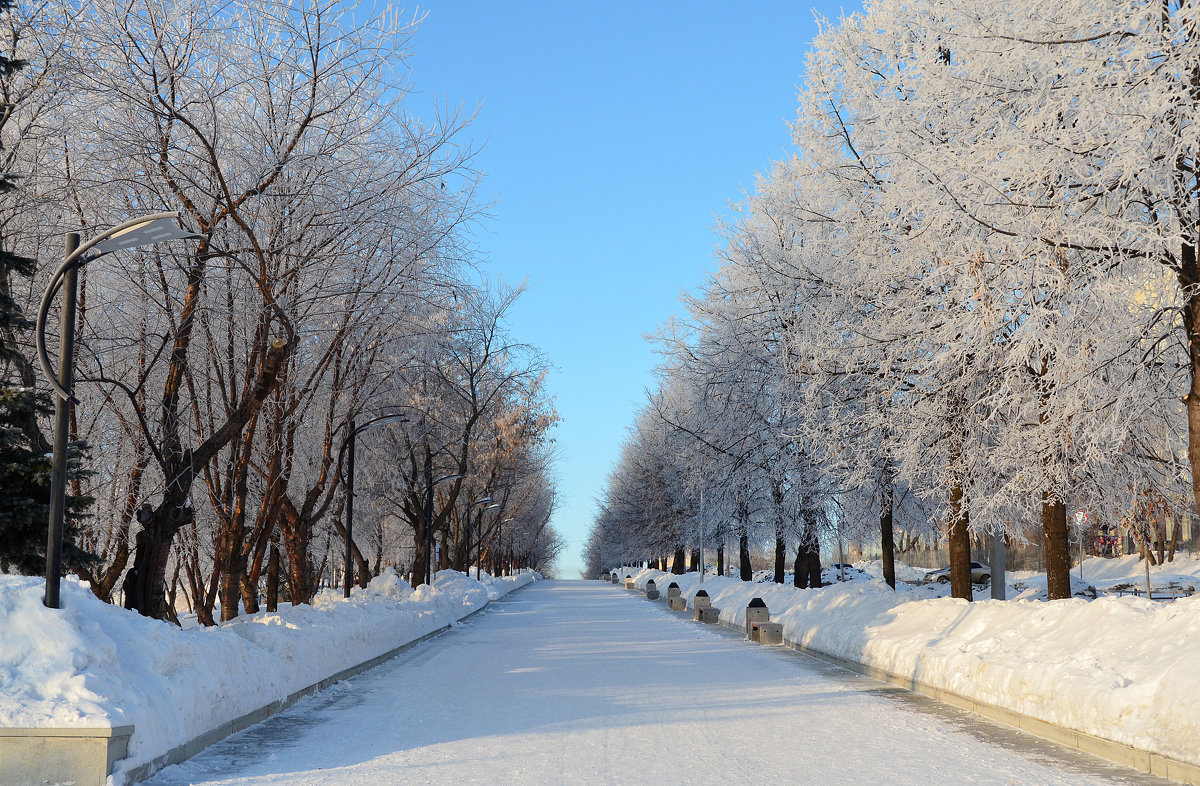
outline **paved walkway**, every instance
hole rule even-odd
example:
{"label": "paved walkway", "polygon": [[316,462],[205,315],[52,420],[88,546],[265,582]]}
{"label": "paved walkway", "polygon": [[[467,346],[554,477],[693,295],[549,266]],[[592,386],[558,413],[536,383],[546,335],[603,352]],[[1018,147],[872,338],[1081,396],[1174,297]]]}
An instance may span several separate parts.
{"label": "paved walkway", "polygon": [[595,582],[543,582],[525,588],[450,631],[157,775],[152,784],[326,784],[342,786],[413,783],[640,784],[1037,784],[1166,783],[1057,746],[782,649],[747,644],[738,634],[696,623],[612,585]]}

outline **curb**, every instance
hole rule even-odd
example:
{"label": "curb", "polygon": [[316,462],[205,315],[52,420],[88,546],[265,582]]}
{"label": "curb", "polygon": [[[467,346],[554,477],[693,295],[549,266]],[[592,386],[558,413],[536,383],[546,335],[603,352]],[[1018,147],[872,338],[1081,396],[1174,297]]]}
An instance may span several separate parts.
{"label": "curb", "polygon": [[[1120,765],[1178,782],[1200,786],[1200,766],[1051,723],[1018,712],[1014,710],[975,699],[872,666],[821,651],[785,638],[783,647],[840,667],[854,673],[926,696],[945,704],[959,708],[1066,747],[1101,758]],[[735,623],[721,621],[720,626],[745,634],[744,627]]]}
{"label": "curb", "polygon": [[[493,601],[489,599],[482,605],[454,621],[398,646],[382,654],[340,671],[274,702],[238,717],[173,748],[155,759],[137,766],[125,774],[123,783],[127,786],[147,779],[165,767],[181,763],[220,741],[287,709],[299,702],[333,685],[369,670],[416,646],[449,630],[455,625],[488,608]],[[499,600],[536,582],[532,581],[512,589],[495,600]]]}

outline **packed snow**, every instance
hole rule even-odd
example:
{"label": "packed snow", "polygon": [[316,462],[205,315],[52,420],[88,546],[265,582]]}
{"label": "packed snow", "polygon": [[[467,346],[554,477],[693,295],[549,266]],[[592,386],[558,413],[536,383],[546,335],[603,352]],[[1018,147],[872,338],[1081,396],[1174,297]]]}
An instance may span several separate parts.
{"label": "packed snow", "polygon": [[616,587],[595,582],[538,582],[443,636],[414,649],[316,699],[231,738],[183,764],[161,771],[147,786],[377,786],[381,784],[791,784],[920,786],[951,784],[1065,786],[1160,782],[1076,752],[1068,751],[953,710],[774,648],[751,646],[740,637],[668,612]]}
{"label": "packed snow", "polygon": [[[1050,602],[1035,599],[1038,580],[1034,574],[1009,574],[1008,597],[1021,599],[992,602],[987,587],[977,587],[973,603],[948,597],[947,585],[899,583],[894,593],[879,577],[878,563],[856,563],[855,579],[812,590],[710,575],[703,582],[722,623],[743,626],[749,600],[761,596],[774,620],[783,624],[785,639],[831,655],[912,677],[924,683],[1069,728],[1200,765],[1200,595],[1165,601],[1105,593],[1103,589],[1143,581],[1144,567],[1134,558],[1111,560],[1096,558],[1084,562],[1084,576],[1101,592],[1096,599],[1080,597]],[[617,571],[620,580],[631,574],[639,589],[652,579],[664,599],[670,582],[676,582],[689,603],[700,588],[697,573],[675,575],[651,569],[623,568]],[[1152,585],[1195,581],[1200,574],[1200,560],[1185,556],[1151,570]]]}
{"label": "packed snow", "polygon": [[503,579],[483,574],[480,581],[454,571],[440,571],[433,587],[412,588],[390,569],[345,600],[336,590],[322,590],[311,604],[239,617],[216,627],[183,629],[101,602],[76,579],[62,582],[62,608],[56,611],[43,606],[44,580],[0,573],[0,727],[110,727],[135,725],[128,757],[118,766],[126,772],[213,728],[456,621],[537,576],[527,572]]}

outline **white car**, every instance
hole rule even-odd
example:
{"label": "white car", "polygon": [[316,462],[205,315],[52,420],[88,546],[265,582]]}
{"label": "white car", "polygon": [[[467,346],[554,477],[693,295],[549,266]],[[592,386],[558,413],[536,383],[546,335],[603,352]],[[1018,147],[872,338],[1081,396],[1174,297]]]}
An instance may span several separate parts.
{"label": "white car", "polygon": [[[983,584],[990,582],[991,578],[991,571],[988,565],[972,561],[970,564],[972,583]],[[930,571],[925,574],[925,580],[929,582],[936,581],[940,583],[949,583],[951,579],[950,576],[951,571],[950,567],[946,567],[939,570]]]}

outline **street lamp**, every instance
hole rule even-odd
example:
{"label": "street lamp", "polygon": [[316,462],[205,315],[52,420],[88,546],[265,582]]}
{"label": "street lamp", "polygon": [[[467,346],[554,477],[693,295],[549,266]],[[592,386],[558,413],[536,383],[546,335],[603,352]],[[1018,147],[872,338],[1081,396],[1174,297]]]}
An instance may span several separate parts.
{"label": "street lamp", "polygon": [[[178,226],[178,212],[165,212],[133,219],[105,231],[81,245],[79,233],[70,232],[65,235],[65,257],[45,289],[36,321],[35,338],[39,363],[56,394],[47,555],[45,607],[59,608],[62,541],[64,528],[70,404],[77,401],[73,396],[73,361],[78,272],[81,267],[112,252],[155,244],[177,239],[203,239],[204,236],[189,232]],[[47,350],[45,336],[46,321],[54,299],[61,289],[62,305],[58,371],[53,370]]]}
{"label": "street lamp", "polygon": [[498,541],[497,550],[499,574],[502,578],[504,571],[503,541],[502,537],[503,531],[503,524],[513,520],[516,517],[508,517],[499,522],[498,533]]}
{"label": "street lamp", "polygon": [[[356,427],[354,419],[349,420],[349,432],[341,446],[338,457],[338,472],[346,484],[346,505],[347,517],[345,529],[345,563],[346,575],[344,591],[344,598],[350,598],[353,573],[352,550],[353,543],[352,538],[353,516],[355,437],[361,432],[373,427],[396,423],[407,422],[409,419],[399,414],[385,414]],[[346,475],[341,475],[342,461],[348,450],[349,454]]]}
{"label": "street lamp", "polygon": [[[465,530],[467,539],[465,552],[467,561],[467,573],[469,577],[469,564],[471,556],[471,512],[475,506],[488,504],[484,511],[501,508],[499,504],[494,503],[490,495],[482,498],[470,504],[467,509]],[[480,580],[480,567],[477,563],[477,568],[476,579]],[[480,539],[482,539],[482,532]]]}
{"label": "street lamp", "polygon": [[433,509],[433,502],[434,486],[446,481],[464,479],[465,475],[456,473],[447,475],[430,482],[427,487],[427,520],[426,525],[427,567],[426,579],[428,586],[433,587],[433,551],[434,547],[433,526],[434,522]]}

